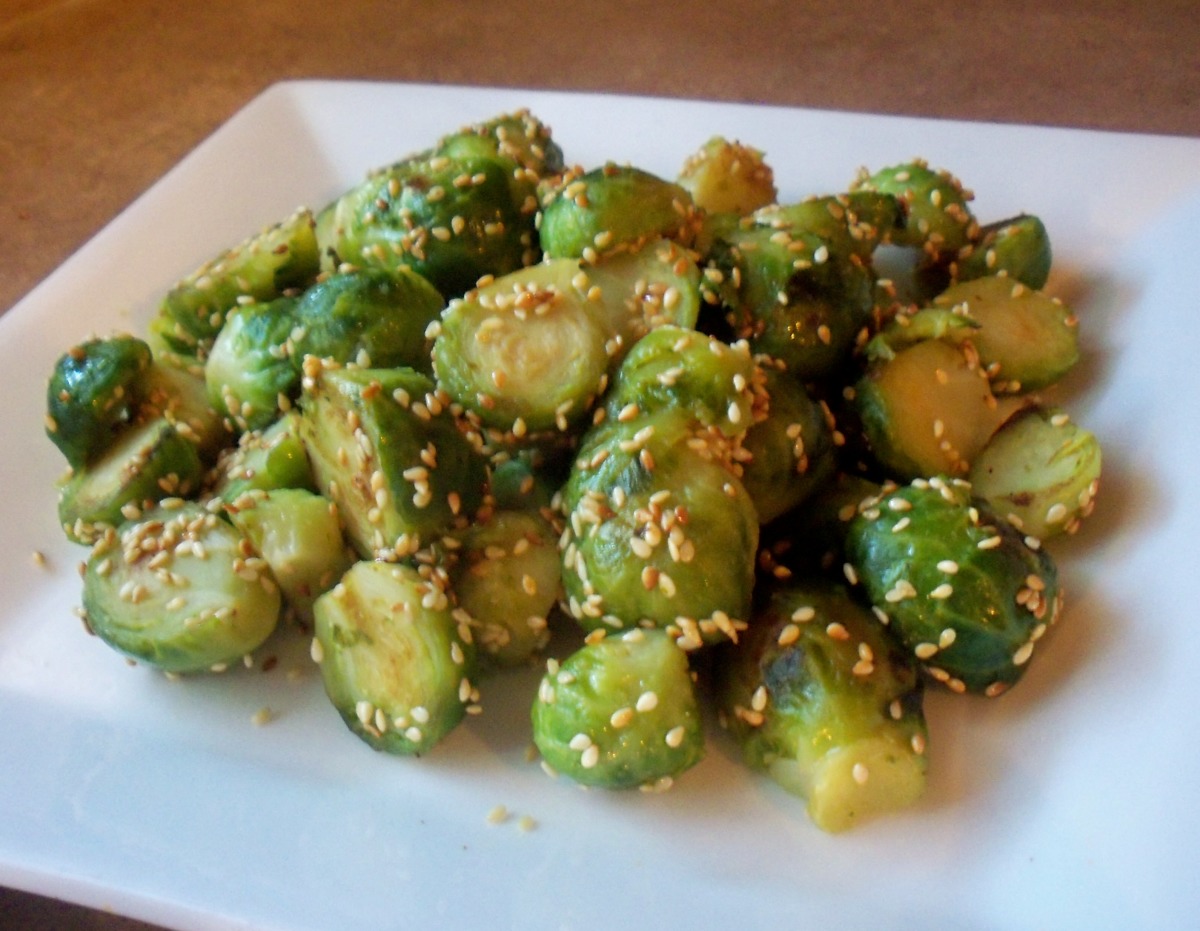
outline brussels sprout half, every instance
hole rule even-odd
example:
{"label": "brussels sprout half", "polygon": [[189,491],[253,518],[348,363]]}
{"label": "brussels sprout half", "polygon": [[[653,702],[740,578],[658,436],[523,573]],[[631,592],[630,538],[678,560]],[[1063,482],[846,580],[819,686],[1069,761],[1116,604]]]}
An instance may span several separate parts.
{"label": "brussels sprout half", "polygon": [[458,725],[477,696],[470,679],[474,669],[475,653],[467,621],[456,619],[449,605],[443,582],[435,575],[405,564],[357,562],[335,587],[316,599],[313,656],[318,662],[327,695],[349,729],[372,748],[394,754],[415,755],[426,753]]}
{"label": "brussels sprout half", "polygon": [[1003,693],[1023,676],[1037,643],[1060,613],[1061,599],[1056,568],[1048,553],[995,513],[963,480],[936,477],[884,492],[873,504],[862,508],[847,530],[846,555],[872,604],[888,619],[889,629],[935,679],[953,691],[979,693],[991,697]]}
{"label": "brussels sprout half", "polygon": [[695,432],[696,424],[685,412],[669,410],[625,422],[607,421],[587,433],[561,497],[567,525],[562,541],[564,586],[569,613],[587,630],[648,626],[666,629],[687,649],[738,636],[749,614],[759,522],[751,500],[733,469],[719,436]]}
{"label": "brussels sprout half", "polygon": [[277,627],[282,599],[266,563],[256,556],[241,533],[198,503],[181,501],[177,506],[157,509],[100,536],[89,557],[84,574],[83,607],[89,628],[111,647],[135,659],[172,673],[220,671],[258,648]]}
{"label": "brussels sprout half", "polygon": [[699,215],[689,193],[681,186],[633,166],[609,163],[587,172],[567,173],[562,184],[543,205],[538,228],[542,249],[547,256],[558,258],[581,258],[590,261],[610,251],[637,248],[649,239],[666,237],[687,246],[694,238],[699,225]]}
{"label": "brussels sprout half", "polygon": [[445,306],[442,297],[430,283],[409,268],[401,266],[389,269],[358,269],[331,275],[309,289],[296,304],[294,315],[295,330],[290,342],[289,353],[298,369],[303,359],[309,355],[363,368],[408,367],[428,375],[432,372],[431,354],[432,342],[426,332]]}
{"label": "brussels sprout half", "polygon": [[914,665],[894,643],[871,612],[835,583],[813,578],[774,587],[741,643],[722,648],[717,687],[723,722],[741,748],[747,763],[806,801],[809,815],[820,829],[836,833],[914,803],[925,787],[927,729],[922,707],[922,686]]}
{"label": "brussels sprout half", "polygon": [[122,430],[134,419],[140,399],[136,389],[140,377],[151,363],[151,350],[143,340],[128,335],[119,335],[107,338],[88,340],[72,348],[58,358],[48,383],[46,433],[74,469],[100,456]]}
{"label": "brussels sprout half", "polygon": [[203,470],[195,445],[163,417],[130,428],[95,461],[71,474],[59,487],[58,517],[68,538],[75,542],[91,544],[108,528],[114,528],[168,497],[185,497],[200,487]]}
{"label": "brussels sprout half", "polygon": [[284,297],[262,304],[250,304],[232,309],[215,339],[204,366],[207,396],[212,407],[228,418],[238,431],[261,429],[276,420],[281,410],[290,405],[300,383],[300,369],[291,357],[291,336],[295,322],[295,297]]}
{"label": "brussels sprout half", "polygon": [[326,499],[310,491],[297,488],[281,488],[270,491],[261,490],[243,494],[224,508],[231,523],[240,530],[267,565],[280,588],[286,605],[298,621],[306,625],[313,624],[313,601],[335,584],[354,562],[352,552],[344,541],[336,511]]}
{"label": "brussels sprout half", "polygon": [[531,431],[566,431],[586,417],[607,382],[611,331],[589,304],[588,289],[575,259],[566,259],[544,263],[501,277],[468,293],[464,298],[452,300],[443,315],[432,350],[439,387],[478,418],[484,426],[511,433],[517,441]]}
{"label": "brussels sprout half", "polygon": [[676,180],[679,185],[690,194],[696,206],[709,213],[727,213],[742,216],[775,201],[777,193],[773,171],[761,151],[736,141],[730,141],[721,136],[713,136],[701,148],[686,159]]}
{"label": "brussels sprout half", "polygon": [[152,339],[172,353],[203,360],[231,310],[243,299],[269,301],[309,286],[318,275],[320,262],[314,219],[310,211],[302,209],[283,221],[266,229],[206,263],[171,289],[164,298],[150,328]]}
{"label": "brussels sprout half", "polygon": [[535,220],[537,179],[526,178],[511,159],[501,156],[452,157],[432,155],[410,159],[374,173],[323,210],[317,219],[317,233],[323,255],[332,256],[334,268],[340,263],[391,270],[406,266],[422,276],[446,299],[461,295],[485,275],[503,275],[537,260]]}
{"label": "brussels sprout half", "polygon": [[1000,429],[978,455],[968,477],[976,494],[988,501],[995,510],[1025,534],[1044,540],[1062,533],[1074,533],[1094,508],[1101,477],[1101,447],[1095,435],[1074,423],[1063,410],[1051,408],[1033,408],[1019,415]]}
{"label": "brussels sprout half", "polygon": [[559,601],[561,590],[560,565],[555,527],[537,511],[496,511],[483,521],[472,524],[459,538],[454,564],[450,570],[450,584],[460,606],[471,618],[480,655],[500,666],[512,666],[524,662],[547,645],[550,636],[549,615]]}
{"label": "brussels sprout half", "polygon": [[581,784],[614,789],[639,787],[666,788],[677,775],[699,762],[704,752],[702,721],[688,663],[684,653],[662,631],[636,630],[592,640],[561,662],[549,661],[531,712],[534,743],[551,769]]}
{"label": "brussels sprout half", "polygon": [[469,518],[481,505],[487,466],[458,427],[445,398],[438,395],[431,381],[416,371],[403,369],[351,369],[315,372],[301,400],[301,432],[318,489],[337,505],[349,540],[364,558],[399,559],[410,555]]}

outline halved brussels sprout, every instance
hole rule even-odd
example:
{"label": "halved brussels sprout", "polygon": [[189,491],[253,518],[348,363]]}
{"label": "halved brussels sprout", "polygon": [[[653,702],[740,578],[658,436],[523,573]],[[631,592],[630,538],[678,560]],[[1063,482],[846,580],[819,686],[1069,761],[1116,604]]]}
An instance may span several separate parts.
{"label": "halved brussels sprout", "polygon": [[860,190],[842,194],[815,196],[793,203],[768,205],[754,212],[751,219],[754,224],[795,234],[802,232],[817,236],[826,243],[831,251],[846,256],[854,255],[865,261],[870,259],[875,249],[904,227],[905,213],[895,195],[868,190]]}
{"label": "halved brussels sprout", "polygon": [[404,564],[368,561],[356,563],[333,589],[316,599],[313,656],[318,662],[327,695],[349,729],[372,748],[394,754],[419,755],[430,750],[458,725],[477,696],[470,678],[474,671],[475,653],[468,624],[455,618],[442,581],[435,573]]}
{"label": "halved brussels sprout", "polygon": [[683,187],[636,167],[608,163],[602,167],[583,173],[567,173],[562,184],[542,207],[538,229],[542,248],[547,256],[555,258],[582,258],[589,261],[612,250],[637,248],[649,239],[665,237],[689,246],[698,228],[698,214],[690,195]]}
{"label": "halved brussels sprout", "polygon": [[266,229],[206,263],[171,289],[165,297],[151,326],[151,335],[168,350],[186,357],[203,359],[230,311],[247,298],[262,302],[275,299],[290,291],[304,289],[314,281],[319,271],[320,260],[313,216],[307,209],[301,209],[285,220]]}
{"label": "halved brussels sprout", "polygon": [[561,147],[553,140],[550,128],[527,109],[520,109],[464,128],[441,139],[435,148],[435,154],[454,158],[482,154],[507,158],[539,178],[561,172],[564,168]]}
{"label": "halved brussels sprout", "polygon": [[409,159],[376,172],[323,210],[318,217],[317,231],[322,253],[339,263],[388,269],[407,267],[425,277],[446,300],[462,294],[485,275],[504,275],[538,259],[534,221],[537,206],[536,179],[527,178],[514,161],[504,156],[449,157],[435,154]]}
{"label": "halved brussels sprout", "polygon": [[144,341],[129,335],[116,335],[111,337],[88,340],[70,349],[57,360],[47,387],[47,435],[74,469],[99,457],[136,416],[140,399],[138,381],[151,363],[151,350]]}
{"label": "halved brussels sprout", "polygon": [[265,562],[257,557],[241,533],[198,503],[180,501],[177,506],[159,508],[100,536],[89,557],[84,574],[83,605],[89,628],[113,648],[133,658],[172,673],[219,671],[257,649],[275,629],[280,614],[281,596]]}
{"label": "halved brussels sprout", "polygon": [[145,420],[162,417],[175,428],[177,432],[195,445],[203,462],[210,463],[231,443],[234,437],[224,415],[209,402],[203,365],[170,354],[156,357],[142,375],[138,386],[142,399],[138,418]]}
{"label": "halved brussels sprout", "polygon": [[973,494],[969,482],[937,476],[883,493],[873,504],[862,508],[848,529],[847,556],[872,603],[886,619],[892,633],[922,664],[927,674],[953,691],[999,696],[1023,676],[1035,647],[1060,612],[1061,600],[1056,568],[1050,556]]}
{"label": "halved brussels sprout", "polygon": [[855,386],[854,404],[873,454],[892,473],[904,479],[941,474],[965,476],[974,459],[999,427],[1027,402],[1017,398],[997,399],[992,392],[986,374],[968,348],[931,338],[902,349],[889,360],[873,364]]}
{"label": "halved brussels sprout", "polygon": [[709,213],[728,213],[742,216],[758,208],[775,202],[777,194],[773,171],[761,151],[736,141],[731,141],[721,136],[712,136],[701,148],[686,159],[676,180],[691,196],[696,206]]}
{"label": "halved brussels sprout", "polygon": [[262,304],[248,304],[231,310],[215,339],[204,366],[207,395],[211,406],[229,419],[239,432],[261,429],[276,420],[281,410],[290,405],[300,383],[300,368],[291,357],[291,335],[296,323],[294,297],[284,297]]}
{"label": "halved brussels sprout", "polygon": [[986,225],[980,231],[979,239],[963,248],[954,262],[951,270],[954,280],[963,281],[986,276],[1005,274],[1030,288],[1041,289],[1046,285],[1052,262],[1052,252],[1048,233],[1041,219],[1034,215],[1022,214],[1013,218]]}
{"label": "halved brussels sprout", "polygon": [[474,523],[459,537],[460,543],[449,578],[459,606],[471,616],[480,655],[504,667],[525,662],[548,644],[550,633],[548,618],[558,601],[561,591],[560,562],[555,527],[536,511],[496,511],[485,521]]}
{"label": "halved brussels sprout", "polygon": [[969,476],[974,491],[1021,531],[1038,539],[1046,539],[1062,533],[1073,533],[1094,508],[1101,475],[1101,448],[1096,436],[1073,422],[1063,410],[1051,408],[1035,408],[1019,415],[999,430],[978,455]]}
{"label": "halved brussels sprout", "polygon": [[564,432],[587,416],[607,381],[611,332],[590,305],[586,282],[579,280],[579,265],[572,258],[544,263],[499,278],[451,302],[443,315],[432,351],[439,386],[455,401],[477,416],[483,425],[510,432],[518,439],[527,433],[550,430]]}
{"label": "halved brussels sprout", "polygon": [[195,445],[161,416],[127,429],[115,443],[111,444],[100,458],[73,472],[59,487],[58,512],[60,522],[68,538],[79,543],[92,544],[106,528],[114,528],[142,513],[166,497],[185,497],[200,487],[203,470]]}
{"label": "halved brussels sprout", "polygon": [[389,269],[359,269],[331,275],[309,289],[295,307],[295,330],[291,339],[290,353],[297,366],[309,355],[363,368],[408,367],[428,375],[432,372],[431,354],[432,342],[426,332],[445,306],[443,299],[430,283],[410,269],[403,266]]}
{"label": "halved brussels sprout", "polygon": [[232,522],[252,544],[255,553],[265,561],[280,588],[286,605],[300,622],[310,626],[313,621],[312,605],[316,599],[335,584],[354,562],[352,552],[344,541],[336,511],[326,499],[310,491],[296,488],[282,488],[244,493],[224,508]]}
{"label": "halved brussels sprout", "polygon": [[594,312],[604,318],[620,344],[612,353],[613,361],[618,361],[631,346],[655,327],[669,324],[689,328],[696,326],[701,304],[700,271],[689,251],[669,239],[653,238],[637,249],[605,255],[590,263],[581,263],[581,270],[586,280],[586,290],[593,303]]}
{"label": "halved brussels sprout", "polygon": [[687,649],[738,636],[749,614],[759,522],[750,497],[734,473],[726,441],[714,431],[698,431],[696,422],[685,412],[668,410],[627,421],[609,420],[588,431],[561,497],[567,524],[562,540],[564,585],[568,610],[586,629],[618,629],[649,625],[667,630]]}
{"label": "halved brussels sprout", "polygon": [[916,160],[888,167],[873,173],[863,170],[850,187],[852,192],[875,192],[894,196],[905,205],[906,219],[902,227],[894,230],[890,238],[895,244],[920,248],[932,260],[936,261],[949,254],[953,254],[979,237],[978,225],[969,208],[973,193],[963,187],[962,182],[945,169],[933,169],[925,159]]}
{"label": "halved brussels sprout", "polygon": [[248,431],[239,437],[237,446],[224,450],[210,476],[210,492],[230,504],[247,491],[293,488],[316,491],[306,450],[301,435],[301,419],[298,411],[293,409],[262,431]]}
{"label": "halved brussels sprout", "polygon": [[1007,276],[987,276],[952,285],[934,300],[934,307],[958,310],[979,324],[978,329],[968,334],[982,365],[997,388],[1010,392],[1025,392],[1045,387],[1060,380],[1079,360],[1077,317],[1060,300],[1031,289]]}
{"label": "halved brussels sprout", "polygon": [[910,805],[921,796],[925,786],[927,729],[923,711],[923,689],[915,666],[895,644],[870,611],[833,582],[812,579],[774,587],[742,643],[723,648],[717,688],[723,723],[737,741],[748,764],[806,801],[809,815],[821,830],[838,832]]}
{"label": "halved brussels sprout", "polygon": [[836,375],[848,359],[863,330],[873,322],[874,293],[872,273],[867,266],[850,255],[834,251],[824,239],[803,230],[759,225],[736,230],[717,263],[732,267],[717,268],[720,279],[738,282],[736,294],[725,294],[721,299],[733,302],[728,317],[736,338],[746,338],[754,351],[780,359],[795,376],[804,381],[824,379]]}
{"label": "halved brussels sprout", "polygon": [[448,399],[437,393],[432,382],[416,371],[401,368],[328,370],[314,375],[301,400],[301,431],[317,487],[337,505],[349,540],[364,558],[402,559],[456,526],[466,522],[482,502],[487,466],[455,423]]}
{"label": "halved brussels sprout", "polygon": [[590,641],[562,662],[550,660],[531,712],[534,743],[553,772],[564,774],[581,785],[618,789],[638,787],[662,788],[701,759],[705,750],[702,721],[687,658],[665,633],[651,630],[635,630]]}
{"label": "halved brussels sprout", "polygon": [[759,383],[761,376],[744,341],[732,346],[714,337],[673,325],[663,325],[653,330],[637,342],[624,358],[605,397],[605,409],[609,418],[626,420],[663,410],[681,410],[706,427],[711,427],[728,436],[743,435],[767,404]]}

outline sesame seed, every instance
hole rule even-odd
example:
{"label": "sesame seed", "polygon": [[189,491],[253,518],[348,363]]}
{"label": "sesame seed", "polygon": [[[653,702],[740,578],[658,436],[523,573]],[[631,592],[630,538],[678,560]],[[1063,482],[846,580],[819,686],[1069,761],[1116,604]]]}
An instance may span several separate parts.
{"label": "sesame seed", "polygon": [[855,782],[861,786],[867,783],[869,776],[869,771],[865,764],[860,762],[853,765],[852,770],[852,776]]}
{"label": "sesame seed", "polygon": [[499,803],[489,811],[486,817],[487,823],[495,825],[505,822],[509,816],[509,812],[505,805]]}
{"label": "sesame seed", "polygon": [[646,691],[641,694],[637,700],[635,707],[638,712],[648,712],[654,710],[658,704],[658,697],[656,693],[652,691]]}
{"label": "sesame seed", "polygon": [[681,725],[669,729],[665,737],[665,741],[668,746],[673,749],[679,748],[682,744],[686,735],[685,728]]}

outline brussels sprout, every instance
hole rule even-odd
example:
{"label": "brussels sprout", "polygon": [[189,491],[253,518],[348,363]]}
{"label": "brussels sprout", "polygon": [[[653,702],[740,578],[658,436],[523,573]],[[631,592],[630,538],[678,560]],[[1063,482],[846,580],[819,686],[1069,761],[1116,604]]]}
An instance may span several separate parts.
{"label": "brussels sprout", "polygon": [[539,178],[563,171],[562,148],[553,140],[550,128],[528,110],[520,109],[462,129],[443,138],[435,148],[435,154],[453,158],[483,154],[507,158]]}
{"label": "brussels sprout", "polygon": [[765,161],[763,152],[736,141],[730,141],[721,136],[713,136],[697,152],[686,158],[676,182],[690,194],[695,205],[708,213],[728,213],[741,216],[775,201],[777,194],[772,167]]}
{"label": "brussels sprout", "polygon": [[1037,643],[1059,614],[1061,599],[1055,566],[1049,555],[974,495],[968,482],[935,477],[885,492],[872,506],[864,507],[848,528],[847,555],[869,599],[888,620],[890,631],[923,665],[925,672],[952,690],[995,696],[1005,691],[1023,675]]}
{"label": "brussels sprout", "polygon": [[135,417],[140,399],[137,389],[140,376],[151,363],[151,350],[144,341],[129,335],[88,340],[70,349],[57,360],[47,388],[46,434],[75,469],[100,456]]}
{"label": "brussels sprout", "polygon": [[322,211],[317,223],[321,252],[338,262],[389,270],[407,266],[428,280],[445,299],[459,296],[485,275],[502,275],[536,261],[536,181],[527,177],[509,157],[497,156],[450,158],[442,154],[410,159],[374,173]]}
{"label": "brussels sprout", "polygon": [[753,224],[793,233],[805,232],[817,236],[825,242],[831,251],[846,256],[854,255],[863,260],[869,260],[877,247],[903,228],[905,217],[898,199],[894,195],[865,190],[836,195],[814,196],[799,202],[784,205],[772,204],[755,211],[751,218]]}
{"label": "brussels sprout", "polygon": [[301,400],[301,431],[318,489],[338,505],[348,539],[364,558],[398,559],[409,555],[472,515],[482,502],[487,466],[455,424],[448,401],[437,393],[431,380],[410,369],[356,369],[315,372]]}
{"label": "brussels sprout", "polygon": [[1061,301],[1034,290],[1006,276],[988,276],[953,285],[934,300],[934,307],[958,310],[979,324],[979,329],[968,334],[981,363],[996,386],[1010,392],[1030,391],[1045,387],[1061,379],[1079,360],[1077,318]]}
{"label": "brussels sprout", "polygon": [[965,246],[954,261],[951,271],[954,280],[964,281],[991,275],[1005,274],[1030,288],[1041,289],[1047,282],[1052,262],[1052,252],[1048,233],[1040,218],[1025,213],[1013,218],[984,226],[980,231],[978,241]]}
{"label": "brussels sprout", "polygon": [[748,764],[805,800],[811,820],[824,831],[839,832],[914,803],[925,787],[927,730],[923,710],[923,692],[916,668],[896,646],[869,611],[834,583],[809,579],[774,588],[741,644],[725,648],[717,688],[723,723],[736,739]]}
{"label": "brussels sprout", "polygon": [[591,640],[561,663],[550,659],[531,712],[534,742],[548,767],[583,785],[617,789],[638,787],[665,788],[677,776],[700,761],[704,752],[702,721],[688,663],[684,653],[662,631],[634,630],[620,635]]}
{"label": "brussels sprout", "polygon": [[980,328],[982,324],[967,314],[965,306],[959,305],[953,307],[931,306],[896,315],[886,326],[869,341],[866,347],[866,358],[870,361],[889,361],[894,358],[897,352],[926,340],[939,339],[955,344],[960,344],[971,338]]}
{"label": "brussels sprout", "polygon": [[296,330],[292,338],[291,355],[297,364],[309,355],[363,368],[407,367],[431,375],[431,340],[426,334],[427,329],[438,317],[444,306],[443,299],[430,283],[408,268],[398,267],[393,269],[360,269],[332,275],[310,288],[299,301],[295,310]]}
{"label": "brussels sprout", "polygon": [[663,410],[685,411],[691,418],[728,436],[744,434],[766,403],[759,380],[761,376],[744,341],[731,346],[713,337],[672,325],[663,325],[651,331],[634,345],[622,362],[605,397],[605,409],[609,418],[626,420]]}
{"label": "brussels sprout", "polygon": [[895,244],[920,248],[931,261],[939,261],[948,254],[953,254],[979,237],[978,225],[968,205],[974,196],[951,173],[943,169],[932,169],[924,159],[915,159],[909,162],[889,167],[871,174],[864,169],[850,187],[854,193],[867,191],[893,195],[903,203],[907,218],[902,227],[894,230],[890,238]]}
{"label": "brussels sprout", "polygon": [[178,502],[178,506],[159,508],[104,534],[96,542],[84,571],[83,606],[89,628],[113,648],[133,658],[172,673],[219,671],[258,648],[276,628],[282,600],[266,563],[255,555],[242,534],[198,503]]}
{"label": "brussels sprout", "polygon": [[292,488],[312,491],[316,490],[304,443],[301,437],[301,418],[299,412],[293,408],[264,430],[246,432],[239,437],[237,445],[224,450],[210,476],[209,482],[211,494],[230,504],[246,492]]}
{"label": "brussels sprout", "polygon": [[729,317],[736,337],[747,339],[754,351],[779,359],[801,381],[824,379],[839,373],[864,329],[871,324],[874,301],[872,272],[861,262],[831,250],[824,239],[802,230],[756,226],[737,230],[720,264],[733,263],[732,267],[716,269],[721,278],[740,282]]}
{"label": "brussels sprout", "polygon": [[701,304],[700,271],[689,251],[669,239],[652,238],[639,248],[606,255],[581,266],[595,313],[602,315],[621,343],[612,354],[614,362],[619,361],[625,351],[651,330],[667,323],[691,329],[697,324]]}
{"label": "brussels sprout", "polygon": [[568,525],[562,540],[564,587],[569,611],[585,629],[615,629],[649,625],[667,630],[687,649],[737,636],[749,614],[759,523],[751,500],[735,473],[721,435],[696,431],[696,423],[684,412],[668,410],[629,421],[608,420],[586,434],[561,498]]}
{"label": "brussels sprout", "polygon": [[212,462],[234,439],[222,413],[212,406],[209,402],[203,366],[199,364],[188,364],[179,357],[167,355],[156,357],[142,375],[138,385],[142,400],[139,410],[139,418],[143,420],[161,417],[173,426],[179,434],[195,445],[202,461],[206,463]]}
{"label": "brussels sprout", "polygon": [[207,396],[212,407],[228,418],[238,431],[259,430],[277,419],[281,410],[289,406],[298,388],[300,379],[299,367],[291,358],[291,335],[296,323],[294,297],[284,297],[265,303],[240,306],[228,312],[225,324],[215,338],[204,367]]}
{"label": "brussels sprout", "polygon": [[800,382],[768,361],[764,361],[761,370],[768,402],[766,418],[750,426],[741,445],[748,455],[742,461],[742,481],[755,506],[761,523],[767,523],[801,504],[832,476],[836,466],[832,434],[821,406],[811,398]]}
{"label": "brussels sprout", "polygon": [[225,510],[234,526],[249,540],[255,553],[264,560],[281,590],[285,604],[303,624],[312,625],[313,619],[312,606],[316,598],[332,587],[354,562],[351,550],[345,544],[335,510],[326,499],[310,491],[296,488],[282,488],[269,491],[261,490],[245,493],[226,506]]}
{"label": "brussels sprout", "polygon": [[477,695],[470,681],[476,657],[468,624],[453,617],[442,579],[435,573],[404,564],[359,562],[328,592],[319,597],[314,605],[315,625],[313,656],[318,662],[327,695],[349,729],[374,749],[396,754],[417,755],[427,752],[460,722]]}
{"label": "brussels sprout", "polygon": [[185,497],[200,486],[203,469],[195,446],[162,417],[126,430],[98,459],[71,474],[59,487],[58,515],[67,537],[75,542],[90,544],[107,528],[115,528],[167,497]]}
{"label": "brussels sprout", "polygon": [[208,262],[175,286],[166,295],[151,326],[151,335],[170,351],[188,357],[203,359],[230,311],[247,297],[262,302],[275,299],[290,291],[306,288],[317,277],[320,262],[313,215],[303,208],[284,221],[268,228]]}
{"label": "brussels sprout", "polygon": [[543,206],[538,227],[542,249],[547,256],[555,258],[581,258],[590,261],[610,251],[636,248],[649,239],[665,237],[689,246],[699,226],[698,213],[688,192],[682,187],[636,167],[608,163],[602,167],[583,173],[567,173],[562,184]]}
{"label": "brussels sprout", "polygon": [[548,617],[558,601],[561,590],[560,565],[555,527],[536,511],[497,511],[485,521],[476,523],[462,534],[455,564],[450,571],[450,583],[461,608],[471,616],[480,654],[501,666],[519,665],[547,645],[550,633]]}
{"label": "brussels sprout", "polygon": [[532,431],[558,430],[564,432],[587,415],[608,378],[610,332],[590,306],[585,283],[579,279],[579,265],[572,259],[548,262],[499,278],[448,304],[434,343],[433,355],[439,387],[487,426],[510,432],[517,440]]}
{"label": "brussels sprout", "polygon": [[975,457],[1001,425],[1027,402],[1017,398],[997,399],[969,346],[957,346],[941,340],[924,340],[899,351],[889,360],[871,365],[855,387],[854,404],[872,452],[883,465],[897,476],[907,478],[940,474],[965,475]]}
{"label": "brussels sprout", "polygon": [[974,491],[1021,531],[1038,539],[1046,539],[1062,533],[1073,533],[1094,508],[1101,475],[1101,447],[1095,435],[1072,422],[1066,413],[1058,409],[1034,408],[1020,414],[1000,429],[978,455],[968,477]]}

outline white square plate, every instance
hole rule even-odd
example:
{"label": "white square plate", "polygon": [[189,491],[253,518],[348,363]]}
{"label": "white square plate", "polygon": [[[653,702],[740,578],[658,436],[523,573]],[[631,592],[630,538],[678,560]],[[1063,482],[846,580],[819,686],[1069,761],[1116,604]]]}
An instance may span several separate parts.
{"label": "white square plate", "polygon": [[[611,96],[366,83],[300,82],[276,85],[246,107],[2,319],[5,519],[0,535],[0,882],[181,928],[515,927],[519,928],[812,927],[1094,928],[1179,927],[1194,921],[1200,830],[1200,683],[1187,636],[1197,614],[1189,580],[1196,551],[1199,371],[1194,242],[1200,225],[1200,140]],[[712,741],[707,759],[666,794],[582,792],[528,761],[528,712],[536,671],[485,683],[484,709],[423,760],[376,755],[346,731],[324,697],[303,643],[272,644],[279,665],[178,682],[124,663],[74,618],[83,549],[66,544],[56,524],[53,482],[63,461],[43,436],[44,382],[61,351],[93,332],[142,331],[164,289],[210,256],[302,204],[320,207],[363,175],[461,125],[525,106],[550,123],[570,162],[627,161],[672,178],[687,155],[717,132],[766,150],[784,199],[845,189],[859,164],[877,168],[919,155],[958,174],[976,193],[975,212],[985,222],[1029,210],[1045,220],[1056,248],[1055,288],[1071,300],[1081,319],[1085,364],[1070,379],[1067,407],[1102,439],[1107,459],[1099,509],[1078,538],[1053,544],[1067,589],[1067,610],[1019,689],[995,701],[929,695],[931,781],[916,809],[833,838],[811,827],[800,803],[741,767],[726,742]],[[491,826],[488,812],[503,803],[514,817]],[[263,706],[278,714],[266,727],[251,722]]]}

